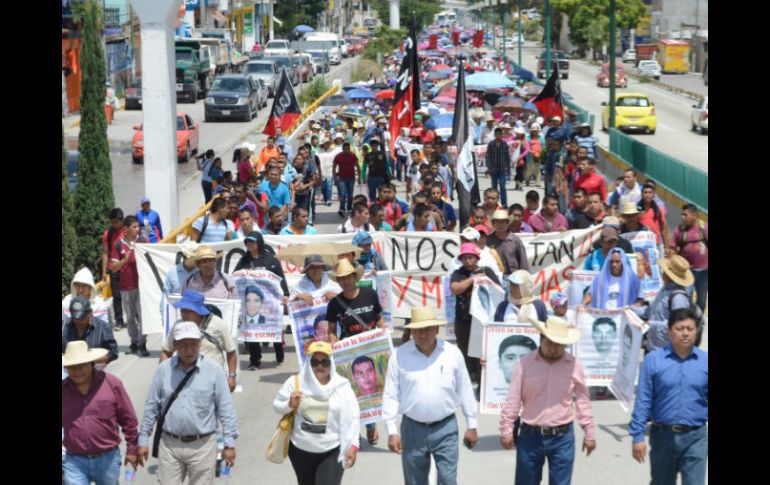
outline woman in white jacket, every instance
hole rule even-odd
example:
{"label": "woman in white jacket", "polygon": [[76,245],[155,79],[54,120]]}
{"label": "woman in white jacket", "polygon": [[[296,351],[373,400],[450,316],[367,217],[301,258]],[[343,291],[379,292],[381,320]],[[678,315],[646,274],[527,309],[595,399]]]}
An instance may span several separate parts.
{"label": "woman in white jacket", "polygon": [[65,321],[70,318],[70,304],[73,297],[78,295],[84,296],[90,300],[93,316],[98,318],[109,324],[109,307],[105,301],[98,296],[92,273],[86,266],[77,272],[74,276],[71,285],[71,294],[67,295],[62,301],[62,320]]}
{"label": "woman in white jacket", "polygon": [[291,435],[288,455],[294,469],[299,485],[339,485],[345,468],[351,468],[355,463],[359,446],[360,411],[357,399],[348,380],[338,375],[331,357],[333,347],[327,342],[315,341],[308,346],[306,354],[310,356],[300,372],[300,390],[295,390],[295,376],[288,377],[272,404],[276,412],[283,415],[295,410],[294,426]]}
{"label": "woman in white jacket", "polygon": [[299,283],[299,284],[292,288],[290,295],[290,300],[301,300],[309,305],[313,305],[313,299],[325,297],[330,300],[339,294],[342,290],[338,284],[330,279],[326,273],[330,269],[320,255],[310,255],[305,258],[304,266],[302,273],[305,275]]}

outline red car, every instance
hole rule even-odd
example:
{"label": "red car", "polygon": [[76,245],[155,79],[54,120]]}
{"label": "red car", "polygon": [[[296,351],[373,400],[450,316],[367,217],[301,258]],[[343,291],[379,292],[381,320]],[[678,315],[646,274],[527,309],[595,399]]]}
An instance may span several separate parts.
{"label": "red car", "polygon": [[361,38],[353,36],[346,36],[344,39],[348,41],[350,45],[349,49],[350,55],[357,55],[362,53],[364,49],[365,44],[363,42]]}
{"label": "red car", "polygon": [[[192,155],[198,152],[199,144],[199,124],[193,121],[189,115],[179,112],[176,119],[177,127],[176,135],[177,139],[177,155],[179,163],[187,162]],[[132,140],[132,157],[133,163],[143,163],[144,149],[142,125],[134,125],[133,129],[137,131]]]}
{"label": "red car", "polygon": [[[610,83],[609,64],[607,63],[602,66],[601,71],[597,75],[597,87],[609,87]],[[622,66],[616,65],[616,87],[620,87],[625,88],[628,86],[628,82],[626,74],[624,69]]]}
{"label": "red car", "polygon": [[298,54],[291,57],[292,67],[297,70],[299,82],[304,83],[311,81],[313,77],[313,66],[308,54]]}

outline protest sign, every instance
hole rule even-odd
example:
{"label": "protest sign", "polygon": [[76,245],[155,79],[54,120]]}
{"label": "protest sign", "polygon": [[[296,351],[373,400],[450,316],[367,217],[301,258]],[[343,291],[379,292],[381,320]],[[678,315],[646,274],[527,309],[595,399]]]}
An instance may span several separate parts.
{"label": "protest sign", "polygon": [[378,271],[375,277],[375,282],[376,290],[382,309],[382,315],[388,328],[392,331],[393,329],[392,296],[391,271]]}
{"label": "protest sign", "polygon": [[489,322],[484,329],[483,355],[486,360],[486,364],[482,369],[481,382],[480,409],[482,413],[499,415],[507,396],[513,374],[521,358],[525,355],[536,349],[540,341],[540,335],[537,329],[529,324],[501,324],[497,322]]}
{"label": "protest sign", "polygon": [[626,309],[623,313],[620,342],[621,341],[619,361],[609,389],[626,412],[633,408],[636,378],[639,367],[639,355],[641,350],[642,334],[642,321],[632,310]]}
{"label": "protest sign", "polygon": [[587,386],[606,386],[610,384],[614,376],[619,357],[619,332],[624,310],[598,310],[590,308],[576,313],[577,327],[582,330],[582,336],[576,345],[576,353],[582,364],[585,374]]}
{"label": "protest sign", "polygon": [[574,308],[581,304],[586,293],[590,291],[594,279],[599,273],[599,271],[577,270],[572,271],[572,272],[568,287],[568,304],[570,308]]}
{"label": "protest sign", "polygon": [[456,340],[455,327],[456,296],[451,291],[451,275],[447,275],[442,278],[442,287],[445,295],[444,306],[444,313],[447,324],[445,327],[445,339]]}
{"label": "protest sign", "polygon": [[281,278],[267,270],[259,269],[257,270],[239,270],[232,274],[242,303],[242,310],[239,341],[250,342],[282,342],[283,326],[283,291],[280,284]]}
{"label": "protest sign", "polygon": [[380,420],[382,413],[383,392],[389,359],[393,351],[393,347],[389,331],[385,329],[376,329],[340,340],[333,345],[333,355],[336,372],[341,376],[349,380],[358,399],[360,410],[360,419],[362,424],[369,424]]}
{"label": "protest sign", "polygon": [[[301,369],[306,359],[305,351],[304,350],[309,341],[314,340],[322,340],[329,341],[329,322],[325,320],[326,312],[329,300],[323,297],[314,299],[312,306],[301,300],[290,301],[288,305],[291,323],[291,328],[299,366]],[[315,322],[319,316],[322,318]]]}
{"label": "protest sign", "polygon": [[475,277],[471,298],[470,313],[472,317],[470,334],[468,348],[468,355],[472,357],[481,357],[483,350],[483,331],[485,323],[493,320],[496,308],[501,302],[505,301],[505,292],[499,285],[489,278],[483,275]]}
{"label": "protest sign", "polygon": [[662,284],[660,272],[660,268],[657,261],[660,256],[655,234],[651,231],[640,231],[622,234],[621,236],[628,240],[634,249],[634,254],[636,255],[635,262],[632,260],[632,268],[640,278],[641,282],[641,290],[646,301],[651,302],[657,294]]}

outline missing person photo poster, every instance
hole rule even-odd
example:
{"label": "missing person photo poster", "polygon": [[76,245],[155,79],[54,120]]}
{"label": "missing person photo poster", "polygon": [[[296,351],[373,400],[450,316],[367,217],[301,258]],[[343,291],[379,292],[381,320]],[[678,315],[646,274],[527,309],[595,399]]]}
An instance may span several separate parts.
{"label": "missing person photo poster", "polygon": [[239,270],[232,274],[242,305],[239,341],[246,342],[281,342],[284,327],[283,318],[283,292],[280,284],[281,278],[269,271],[259,269],[257,270]]}
{"label": "missing person photo poster", "polygon": [[572,270],[568,286],[568,304],[569,308],[575,308],[580,305],[581,305],[586,293],[591,291],[592,282],[599,273],[599,271],[579,270]]}
{"label": "missing person photo poster", "polygon": [[378,329],[373,330],[349,337],[338,342],[333,345],[333,355],[336,372],[341,376],[349,380],[358,399],[360,410],[360,419],[362,424],[373,423],[380,420],[382,413],[383,394],[389,359],[393,351],[393,346],[390,333],[387,329]]}
{"label": "missing person photo poster", "polygon": [[540,341],[540,335],[537,329],[529,324],[501,324],[497,322],[489,322],[484,328],[484,334],[483,353],[487,363],[482,369],[481,381],[480,412],[486,414],[499,415],[507,397],[512,376],[522,357],[537,349]]}
{"label": "missing person photo poster", "polygon": [[629,258],[633,268],[641,280],[641,290],[646,301],[651,302],[657,294],[662,284],[660,269],[658,262],[660,254],[656,241],[656,235],[650,231],[638,231],[620,235],[630,242],[634,250],[634,254],[635,258]]}
{"label": "missing person photo poster", "polygon": [[301,300],[290,301],[288,305],[291,324],[291,328],[298,362],[301,369],[307,358],[305,353],[305,349],[309,342],[313,340],[320,340],[329,341],[329,323],[326,319],[326,312],[329,300],[323,297],[314,299],[312,306]]}
{"label": "missing person photo poster", "polygon": [[613,380],[618,362],[620,351],[620,332],[624,310],[598,310],[590,308],[585,310],[578,311],[576,315],[577,325],[582,331],[582,336],[576,345],[576,355],[582,363],[587,386],[608,386]]}
{"label": "missing person photo poster", "polygon": [[623,314],[621,332],[619,358],[616,371],[610,384],[609,389],[616,398],[624,410],[628,413],[633,407],[636,381],[639,368],[642,337],[642,321],[631,309],[626,309]]}
{"label": "missing person photo poster", "polygon": [[490,322],[494,320],[494,315],[498,305],[506,299],[505,292],[502,287],[486,276],[477,276],[475,279],[471,298],[470,313],[472,315],[471,330],[469,339],[468,352],[469,356],[478,358],[482,356],[483,348],[483,331],[485,322]]}
{"label": "missing person photo poster", "polygon": [[375,289],[379,298],[380,303],[383,310],[382,315],[388,328],[392,333],[393,329],[393,319],[391,301],[392,303],[393,297],[391,279],[392,271],[378,271],[374,277],[375,285]]}

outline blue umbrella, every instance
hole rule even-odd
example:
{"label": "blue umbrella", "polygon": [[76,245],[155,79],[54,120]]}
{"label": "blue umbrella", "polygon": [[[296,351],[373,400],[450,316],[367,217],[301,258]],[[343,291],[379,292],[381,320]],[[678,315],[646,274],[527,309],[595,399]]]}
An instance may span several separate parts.
{"label": "blue umbrella", "polygon": [[512,88],[517,87],[515,83],[501,74],[489,72],[482,72],[467,76],[466,75],[465,82],[467,87],[471,89],[471,87],[484,89],[495,88]]}
{"label": "blue umbrella", "polygon": [[432,130],[435,130],[443,128],[451,128],[453,125],[454,113],[445,113],[432,116],[425,124],[425,127]]}
{"label": "blue umbrella", "polygon": [[369,90],[365,89],[353,89],[347,93],[347,96],[352,99],[374,99],[375,97],[373,93]]}
{"label": "blue umbrella", "polygon": [[519,79],[522,79],[526,81],[529,81],[534,79],[534,74],[530,71],[522,68],[518,68],[514,71],[514,75],[518,76]]}
{"label": "blue umbrella", "polygon": [[303,33],[314,32],[314,30],[313,28],[306,25],[300,25],[294,28],[296,29],[293,30]]}

